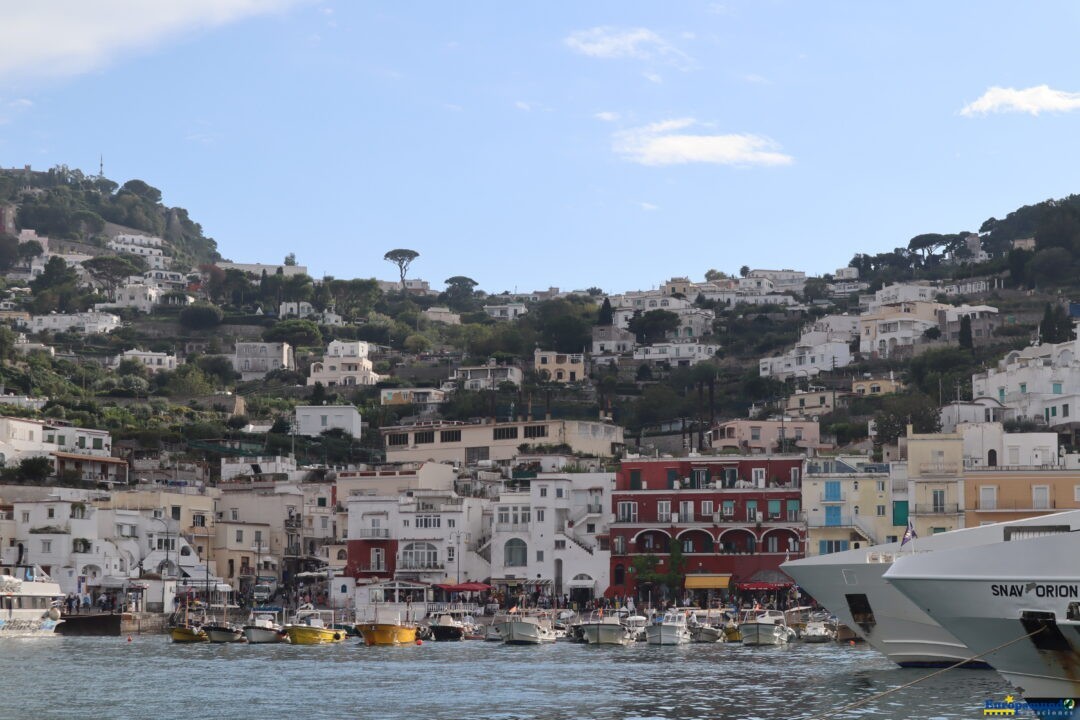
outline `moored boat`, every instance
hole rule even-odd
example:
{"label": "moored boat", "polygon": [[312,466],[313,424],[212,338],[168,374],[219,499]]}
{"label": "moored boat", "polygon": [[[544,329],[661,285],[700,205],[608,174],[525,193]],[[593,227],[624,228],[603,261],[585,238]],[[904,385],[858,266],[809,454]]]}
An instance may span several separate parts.
{"label": "moored boat", "polygon": [[787,644],[796,637],[795,631],[788,627],[783,613],[775,610],[750,610],[739,624],[742,645],[763,646],[775,646]]}
{"label": "moored boat", "polygon": [[195,643],[208,641],[208,637],[201,627],[195,624],[187,623],[174,626],[169,630],[171,639],[175,643]]}
{"label": "moored boat", "polygon": [[533,612],[512,614],[500,629],[503,643],[513,645],[537,645],[556,641],[558,636],[555,630],[553,620],[549,612]]}
{"label": "moored boat", "polygon": [[416,624],[390,623],[386,622],[380,623],[361,623],[356,626],[362,636],[366,645],[398,645],[415,643],[417,639],[417,628]]}
{"label": "moored boat", "polygon": [[836,626],[835,620],[827,613],[812,613],[809,617],[800,635],[800,641],[807,643],[823,643],[835,641],[837,637]]}
{"label": "moored boat", "polygon": [[13,569],[14,575],[0,573],[0,637],[22,637],[51,636],[62,621],[58,604],[63,595],[58,584],[53,582],[49,576],[36,566],[17,566]]}
{"label": "moored boat", "polygon": [[[309,607],[298,609],[293,621],[285,625],[285,630],[291,643],[299,645],[311,645],[330,644],[343,642],[347,636],[346,632],[331,627],[324,617],[324,612]],[[327,610],[325,614],[330,615]]]}
{"label": "moored boat", "polygon": [[430,629],[432,638],[436,641],[454,641],[464,639],[466,634],[466,625],[449,614],[442,614],[430,623]]}
{"label": "moored boat", "polygon": [[212,643],[228,643],[239,642],[244,640],[243,628],[223,621],[215,621],[204,624],[201,629],[206,635],[208,641]]}
{"label": "moored boat", "polygon": [[632,630],[617,617],[612,615],[595,614],[588,619],[578,624],[577,627],[585,643],[595,645],[625,645],[635,642],[635,632]]}
{"label": "moored boat", "polygon": [[248,643],[255,644],[267,644],[284,642],[288,637],[284,628],[278,623],[276,614],[272,612],[255,612],[249,622],[242,627],[243,634]]}
{"label": "moored boat", "polygon": [[646,634],[647,642],[651,645],[676,645],[690,643],[691,637],[687,622],[688,611],[677,609],[669,609],[665,614],[646,627]]}

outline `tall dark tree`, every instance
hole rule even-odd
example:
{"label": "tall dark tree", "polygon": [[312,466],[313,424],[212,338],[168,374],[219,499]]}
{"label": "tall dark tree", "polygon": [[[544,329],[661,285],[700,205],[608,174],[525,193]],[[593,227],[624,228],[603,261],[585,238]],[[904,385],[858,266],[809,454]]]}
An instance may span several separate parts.
{"label": "tall dark tree", "polygon": [[605,297],[599,311],[597,325],[602,326],[609,326],[613,324],[614,320],[612,307],[609,299]]}
{"label": "tall dark tree", "polygon": [[129,277],[140,273],[139,268],[127,258],[116,256],[98,256],[84,261],[82,265],[92,278],[106,290],[110,298],[114,299],[117,288]]}
{"label": "tall dark tree", "polygon": [[384,259],[398,267],[402,292],[406,291],[405,279],[409,267],[414,260],[419,257],[419,252],[409,249],[393,249],[384,254]]}
{"label": "tall dark tree", "polygon": [[958,341],[961,348],[968,349],[974,349],[973,337],[970,317],[966,315],[961,318]]}
{"label": "tall dark tree", "polygon": [[477,281],[465,276],[454,276],[443,281],[446,286],[444,297],[447,306],[454,310],[461,312],[466,312],[477,308],[474,295]]}

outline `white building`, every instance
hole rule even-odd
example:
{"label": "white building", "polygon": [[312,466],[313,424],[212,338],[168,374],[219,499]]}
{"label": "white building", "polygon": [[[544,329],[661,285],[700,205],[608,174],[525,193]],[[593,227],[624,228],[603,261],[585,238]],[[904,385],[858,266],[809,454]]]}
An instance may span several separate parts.
{"label": "white building", "polygon": [[1071,433],[1080,404],[1080,339],[1055,344],[1035,345],[1006,354],[996,367],[972,376],[973,397],[992,397],[1015,411],[1017,419],[1038,421]]}
{"label": "white building", "polygon": [[806,279],[805,272],[787,269],[779,270],[753,269],[748,274],[746,279],[766,279],[770,281],[772,286],[770,291],[778,293],[791,292],[801,294],[804,290]]}
{"label": "white building", "polygon": [[436,413],[447,400],[447,393],[441,389],[431,388],[397,388],[385,388],[380,390],[380,405],[412,405],[420,415],[428,415]]}
{"label": "white building", "polygon": [[592,331],[592,354],[594,359],[598,356],[615,356],[632,352],[635,344],[635,334],[612,324],[611,326],[593,326]]}
{"label": "white building", "polygon": [[53,332],[75,332],[87,334],[104,333],[109,333],[121,327],[121,320],[118,316],[108,313],[95,311],[71,314],[62,314],[52,313],[48,315],[31,316],[28,328],[33,333],[48,331]]}
{"label": "white building", "polygon": [[238,477],[264,477],[268,475],[273,475],[289,477],[297,471],[297,465],[294,458],[283,456],[255,456],[233,457],[223,456],[221,460],[221,481],[226,482]]}
{"label": "white building", "polygon": [[432,322],[437,322],[452,325],[461,325],[460,314],[453,312],[448,307],[431,307],[422,311],[421,315]]}
{"label": "white building", "polygon": [[454,389],[460,382],[465,390],[495,390],[502,382],[509,382],[520,386],[524,377],[521,368],[510,365],[499,365],[493,358],[487,365],[477,366],[464,366],[456,368],[452,371],[449,380],[444,385],[444,389]]}
{"label": "white building", "polygon": [[703,361],[714,358],[720,347],[719,345],[684,341],[673,341],[634,348],[633,355],[634,359],[649,362],[654,364],[667,363],[673,366],[691,366]]}
{"label": "white building", "polygon": [[113,357],[110,364],[114,368],[119,366],[125,360],[134,360],[142,364],[148,371],[155,373],[166,371],[174,371],[179,363],[175,355],[162,352],[155,352],[137,349],[129,349]]}
{"label": "white building", "polygon": [[528,311],[527,307],[522,303],[507,303],[496,305],[487,305],[483,306],[483,310],[488,316],[498,320],[509,321],[514,320],[521,316],[525,315]]}
{"label": "white building", "polygon": [[283,318],[290,317],[305,319],[315,315],[315,310],[311,303],[303,301],[297,302],[281,302],[279,306],[279,317]]}
{"label": "white building", "polygon": [[237,342],[232,360],[234,369],[241,375],[242,382],[261,379],[271,372],[279,370],[294,370],[296,366],[294,353],[292,347],[288,343],[280,342],[276,343],[268,342]]}
{"label": "white building", "polygon": [[820,373],[847,366],[852,362],[849,342],[837,340],[825,340],[812,344],[801,341],[794,348],[779,356],[760,359],[759,364],[759,374],[763,377],[774,377],[781,380],[792,378],[814,377]]}
{"label": "white building", "polygon": [[605,542],[615,477],[614,473],[539,473],[525,490],[504,489],[492,504],[490,511],[490,530],[491,583],[513,595],[519,592],[538,592],[549,597],[570,594],[582,600],[601,595],[609,585],[610,555]]}
{"label": "white building", "polygon": [[[165,255],[163,250],[160,246],[160,239],[143,236],[121,235],[107,243],[107,247],[117,253],[133,255],[142,258],[146,263],[146,267],[155,270],[166,270],[173,259]],[[122,238],[128,239],[135,238],[141,238],[145,240],[159,240],[159,245],[152,245],[129,242],[122,240]]]}
{"label": "white building", "polygon": [[95,304],[95,309],[100,310],[110,308],[132,308],[141,312],[149,314],[160,303],[163,292],[159,287],[141,282],[136,283],[130,283],[117,287],[112,302],[99,303]]}
{"label": "white building", "polygon": [[329,343],[325,354],[322,360],[312,363],[307,385],[314,385],[317,381],[326,386],[347,386],[372,385],[380,381],[381,376],[374,372],[372,362],[368,359],[369,343],[362,341],[342,341],[336,340]]}
{"label": "white building", "polygon": [[188,279],[184,274],[179,272],[160,269],[153,269],[145,272],[142,276],[141,282],[158,288],[165,291],[183,291],[187,289],[189,283]]}
{"label": "white building", "polygon": [[1001,467],[1046,467],[1059,465],[1058,436],[1054,432],[1032,433],[1006,433],[1000,422],[977,422],[958,425],[957,432],[963,436],[963,455],[965,468]]}
{"label": "white building", "polygon": [[316,406],[297,406],[295,410],[296,434],[313,437],[331,429],[340,429],[355,439],[361,439],[361,415],[354,405],[318,405]]}
{"label": "white building", "polygon": [[223,261],[219,261],[215,265],[223,270],[234,269],[260,277],[264,273],[268,275],[281,274],[287,277],[298,275],[308,275],[307,266],[296,265],[249,263],[238,263]]}
{"label": "white building", "polygon": [[941,424],[940,433],[954,433],[960,425],[968,423],[1002,423],[1012,418],[1014,414],[1012,410],[993,398],[987,397],[977,397],[971,401],[954,401],[941,407],[939,414]]}
{"label": "white building", "polygon": [[115,236],[109,243],[110,249],[139,247],[148,248],[161,248],[165,241],[159,237],[140,234],[126,234],[122,233]]}

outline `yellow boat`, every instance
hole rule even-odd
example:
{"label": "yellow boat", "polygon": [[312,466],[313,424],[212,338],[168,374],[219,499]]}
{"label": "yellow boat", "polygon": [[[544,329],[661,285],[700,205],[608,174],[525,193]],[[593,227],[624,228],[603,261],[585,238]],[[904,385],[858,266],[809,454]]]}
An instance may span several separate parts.
{"label": "yellow boat", "polygon": [[360,623],[356,627],[363,637],[366,645],[391,645],[412,644],[417,640],[417,626],[410,624],[375,623]]}
{"label": "yellow boat", "polygon": [[330,644],[342,642],[346,639],[347,635],[346,631],[334,628],[327,625],[320,611],[308,608],[301,608],[297,613],[293,622],[285,625],[284,629],[291,643],[299,645],[311,645]]}
{"label": "yellow boat", "polygon": [[194,625],[181,625],[170,628],[170,633],[173,643],[185,643],[208,642],[208,635],[198,626]]}

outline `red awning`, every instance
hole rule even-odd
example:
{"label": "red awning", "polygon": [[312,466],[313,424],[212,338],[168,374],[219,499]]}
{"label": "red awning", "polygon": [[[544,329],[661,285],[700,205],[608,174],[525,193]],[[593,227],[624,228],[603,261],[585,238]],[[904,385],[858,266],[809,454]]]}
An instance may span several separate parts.
{"label": "red awning", "polygon": [[739,590],[758,591],[769,591],[782,590],[790,587],[793,583],[754,582],[753,582],[748,582],[744,583],[737,583],[736,585]]}
{"label": "red awning", "polygon": [[490,590],[492,586],[479,582],[467,582],[456,584],[437,584],[434,586],[448,592],[477,592]]}

